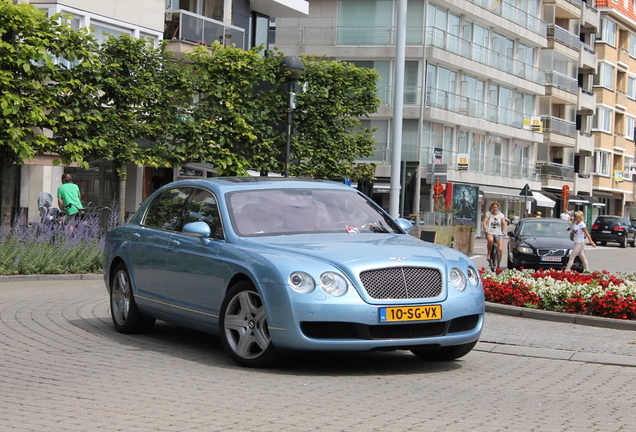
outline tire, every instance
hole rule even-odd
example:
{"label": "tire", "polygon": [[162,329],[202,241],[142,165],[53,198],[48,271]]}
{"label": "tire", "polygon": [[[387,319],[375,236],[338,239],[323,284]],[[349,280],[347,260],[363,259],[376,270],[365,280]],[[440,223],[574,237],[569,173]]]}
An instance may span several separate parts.
{"label": "tire", "polygon": [[473,342],[461,345],[451,346],[438,348],[418,349],[411,350],[412,353],[422,359],[428,361],[451,361],[457,359],[466,355],[474,348],[478,341]]}
{"label": "tire", "polygon": [[153,327],[155,323],[155,319],[146,317],[141,314],[137,308],[133,292],[132,285],[129,274],[125,265],[121,262],[115,268],[111,277],[110,284],[110,301],[111,315],[114,326],[117,331],[124,334],[143,333],[149,332]]}
{"label": "tire", "polygon": [[[604,241],[599,241],[598,244],[601,246],[605,246],[606,244],[606,242]],[[596,241],[594,242],[597,243]]]}
{"label": "tire", "polygon": [[260,296],[250,281],[241,281],[231,288],[227,294],[222,304],[220,314],[220,336],[224,349],[239,366],[258,368],[270,367],[276,364],[281,356],[272,343],[268,329],[266,312]]}
{"label": "tire", "polygon": [[620,247],[622,248],[626,248],[627,244],[627,238],[625,237],[623,237],[619,242]]}
{"label": "tire", "polygon": [[490,267],[493,272],[499,267],[501,259],[498,248],[494,248],[491,252],[491,263]]}
{"label": "tire", "polygon": [[636,238],[633,238],[631,242],[631,247],[636,247]]}
{"label": "tire", "polygon": [[510,259],[510,255],[508,253],[507,255],[507,269],[514,269],[515,267],[513,260]]}

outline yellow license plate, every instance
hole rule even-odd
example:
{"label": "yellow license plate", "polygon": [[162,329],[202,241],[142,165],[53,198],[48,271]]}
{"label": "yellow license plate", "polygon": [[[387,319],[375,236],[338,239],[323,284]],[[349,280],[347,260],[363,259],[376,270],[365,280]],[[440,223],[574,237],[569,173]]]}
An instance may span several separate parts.
{"label": "yellow license plate", "polygon": [[427,306],[419,306],[397,307],[380,308],[380,322],[390,322],[413,321],[438,320],[442,319],[442,309],[441,305],[429,305]]}

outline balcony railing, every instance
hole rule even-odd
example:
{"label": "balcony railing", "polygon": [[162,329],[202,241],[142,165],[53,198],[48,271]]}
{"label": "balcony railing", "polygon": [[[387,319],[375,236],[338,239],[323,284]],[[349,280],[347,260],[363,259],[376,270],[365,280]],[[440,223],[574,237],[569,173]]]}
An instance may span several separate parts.
{"label": "balcony railing", "polygon": [[582,43],[579,36],[564,29],[556,25],[552,25],[547,27],[547,36],[549,40],[552,39],[557,41],[578,51],[580,48]]}
{"label": "balcony railing", "polygon": [[491,122],[522,129],[524,124],[524,117],[524,113],[501,107],[501,106],[480,101],[445,91],[428,87],[426,90],[426,97],[425,104],[429,107],[466,115],[472,117],[487,120]]}
{"label": "balcony railing", "polygon": [[576,123],[572,122],[556,117],[542,117],[544,132],[552,132],[557,133],[563,135],[574,137],[576,136]]}
{"label": "balcony railing", "polygon": [[578,94],[579,85],[578,84],[578,80],[567,76],[557,72],[549,72],[545,74],[545,80],[546,86],[550,86],[558,88],[573,94]]}
{"label": "balcony railing", "polygon": [[467,0],[485,9],[537,34],[541,36],[546,36],[547,25],[537,17],[523,10],[516,7],[505,0],[504,1],[482,0]]}
{"label": "balcony railing", "polygon": [[[505,160],[499,157],[487,157],[473,154],[469,154],[468,169],[461,172],[475,173],[519,179],[525,179],[535,181],[539,181],[539,173],[535,165],[528,162],[517,162]],[[357,160],[360,162],[375,162],[383,164],[390,164],[391,153],[388,145],[384,144],[380,148],[376,149],[375,154],[371,158]],[[447,165],[448,171],[458,171],[458,156],[459,152],[443,150],[442,159],[442,163]],[[402,155],[402,160],[417,160],[418,154],[416,147],[409,151],[403,148]],[[433,157],[434,148],[426,147],[422,147],[421,152],[421,161],[431,161]]]}
{"label": "balcony railing", "polygon": [[548,178],[566,180],[573,180],[575,175],[573,167],[555,163],[538,163],[537,166],[539,170],[541,178]]}
{"label": "balcony railing", "polygon": [[245,50],[245,33],[243,29],[209,18],[183,10],[166,10],[165,17],[165,22],[164,39],[184,41],[196,44],[205,45],[211,45],[214,41],[218,41],[223,45],[234,45]]}
{"label": "balcony railing", "polygon": [[448,33],[448,32],[432,27],[427,27],[426,42],[428,46],[433,46],[485,65],[493,67],[500,70],[541,85],[545,85],[545,79],[544,72],[530,64],[525,63],[505,55],[499,52],[486,48],[473,42]]}

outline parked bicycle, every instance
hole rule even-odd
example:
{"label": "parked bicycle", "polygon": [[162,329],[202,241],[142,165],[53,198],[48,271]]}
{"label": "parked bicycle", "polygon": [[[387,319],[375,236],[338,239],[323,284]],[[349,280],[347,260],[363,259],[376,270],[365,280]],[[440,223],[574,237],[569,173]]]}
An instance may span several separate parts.
{"label": "parked bicycle", "polygon": [[85,207],[80,208],[75,206],[78,210],[75,223],[76,229],[81,229],[95,231],[102,235],[106,233],[109,229],[109,224],[112,214],[112,208],[107,206],[96,206],[93,202],[89,202]]}

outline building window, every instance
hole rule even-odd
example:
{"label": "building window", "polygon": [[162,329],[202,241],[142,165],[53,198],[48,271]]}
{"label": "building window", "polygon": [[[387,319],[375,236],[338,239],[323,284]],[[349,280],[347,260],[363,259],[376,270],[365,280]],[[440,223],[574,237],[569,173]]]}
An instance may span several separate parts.
{"label": "building window", "polygon": [[614,78],[614,67],[610,64],[602,62],[599,62],[598,67],[598,72],[594,76],[593,84],[596,86],[601,86],[611,90],[615,87],[613,86]]}
{"label": "building window", "polygon": [[[630,56],[636,58],[636,35],[630,33],[629,50]],[[636,2],[633,3],[636,5]]]}
{"label": "building window", "polygon": [[598,36],[597,41],[606,43],[614,47],[616,44],[616,24],[608,19],[601,19],[601,30]]}
{"label": "building window", "polygon": [[633,141],[634,139],[634,135],[635,119],[634,117],[626,116],[625,115],[626,125],[625,138],[626,138]]}
{"label": "building window", "polygon": [[627,96],[632,99],[636,99],[636,76],[628,75],[628,77]]}
{"label": "building window", "polygon": [[636,172],[634,164],[634,159],[631,157],[627,157],[627,155],[624,159],[624,163],[623,178],[630,181],[633,180],[633,177]]}
{"label": "building window", "polygon": [[595,172],[597,175],[608,176],[610,175],[610,156],[609,152],[601,151],[595,151]]}
{"label": "building window", "polygon": [[598,107],[593,120],[593,129],[597,130],[602,132],[611,133],[611,126],[612,110],[606,107]]}

